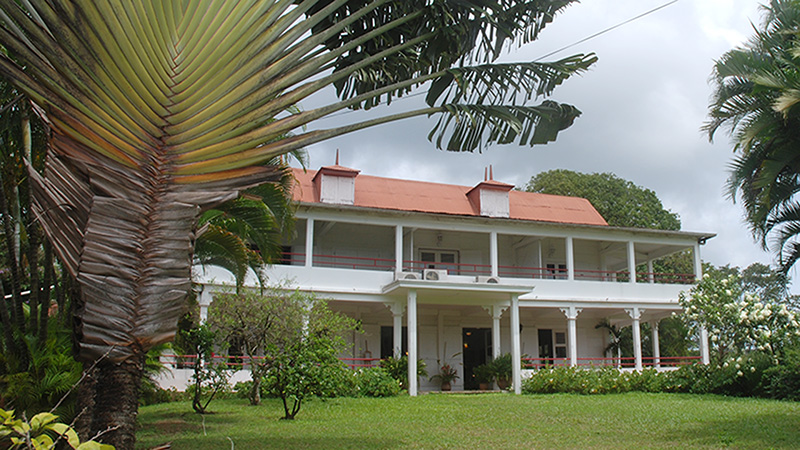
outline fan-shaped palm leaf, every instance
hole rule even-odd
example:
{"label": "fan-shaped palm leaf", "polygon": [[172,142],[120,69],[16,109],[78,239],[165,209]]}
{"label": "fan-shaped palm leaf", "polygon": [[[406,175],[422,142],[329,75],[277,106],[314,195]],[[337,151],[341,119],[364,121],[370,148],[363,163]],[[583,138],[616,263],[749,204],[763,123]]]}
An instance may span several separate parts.
{"label": "fan-shaped palm leaf", "polygon": [[[279,170],[265,163],[279,155],[362,128],[418,115],[443,114],[432,138],[452,149],[473,150],[483,137],[492,142],[542,143],[551,140],[580,113],[574,107],[547,102],[532,108],[521,104],[493,105],[488,102],[517,98],[494,88],[481,95],[482,86],[511,79],[522,100],[545,93],[571,73],[586,69],[594,58],[583,57],[549,66],[465,68],[470,62],[492,63],[506,44],[531,41],[570,1],[462,0],[261,0],[136,1],[9,0],[0,3],[0,74],[10,80],[36,104],[52,128],[51,151],[43,177],[31,171],[38,212],[61,260],[80,284],[83,300],[77,312],[81,358],[90,361],[104,356],[115,363],[130,362],[140,371],[145,350],[172,338],[190,286],[194,227],[201,211],[237,197],[239,191],[282,177]],[[344,127],[308,130],[303,127],[342,109],[371,107],[422,85],[456,75],[461,79],[448,88],[448,99],[468,99],[474,103],[448,103],[394,115],[382,115]],[[333,85],[341,99],[309,111],[295,112],[292,106]],[[110,403],[124,383],[109,380]],[[132,431],[127,442],[116,442],[121,447],[132,446]]]}

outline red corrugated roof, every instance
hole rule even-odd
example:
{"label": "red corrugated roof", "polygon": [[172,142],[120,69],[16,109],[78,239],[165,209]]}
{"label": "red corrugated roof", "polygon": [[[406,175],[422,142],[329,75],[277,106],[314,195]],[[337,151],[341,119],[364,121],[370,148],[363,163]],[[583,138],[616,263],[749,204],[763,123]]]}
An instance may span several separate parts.
{"label": "red corrugated roof", "polygon": [[[404,211],[467,216],[481,216],[466,194],[474,187],[378,177],[358,174],[355,179],[355,197],[353,206],[360,207]],[[608,225],[587,199],[516,191],[510,191],[509,196],[510,219],[589,225]],[[314,187],[313,180],[317,172],[294,169],[294,174],[298,183],[293,192],[294,200],[303,203],[319,203],[317,191]],[[501,183],[490,180],[489,183]]]}

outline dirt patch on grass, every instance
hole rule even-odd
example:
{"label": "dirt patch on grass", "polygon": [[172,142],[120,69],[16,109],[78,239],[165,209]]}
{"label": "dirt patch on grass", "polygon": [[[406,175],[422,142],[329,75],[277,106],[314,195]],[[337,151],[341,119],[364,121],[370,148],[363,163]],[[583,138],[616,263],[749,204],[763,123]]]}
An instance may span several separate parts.
{"label": "dirt patch on grass", "polygon": [[181,419],[162,419],[164,420],[159,420],[151,424],[150,428],[160,434],[173,434],[186,432],[201,431],[201,425],[187,422]]}

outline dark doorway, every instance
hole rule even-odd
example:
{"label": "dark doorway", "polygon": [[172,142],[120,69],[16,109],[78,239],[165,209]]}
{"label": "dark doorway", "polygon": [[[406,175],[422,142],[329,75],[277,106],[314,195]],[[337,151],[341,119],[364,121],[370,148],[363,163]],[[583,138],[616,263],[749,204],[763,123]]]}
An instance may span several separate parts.
{"label": "dark doorway", "polygon": [[[393,342],[394,338],[392,326],[381,326],[381,335],[380,340],[381,344],[380,349],[380,358],[385,359],[393,356]],[[401,356],[407,354],[407,327],[403,326],[402,328],[401,349]]]}
{"label": "dark doorway", "polygon": [[463,328],[462,333],[463,348],[464,386],[464,390],[475,390],[479,389],[479,384],[475,379],[473,373],[474,368],[489,361],[492,347],[491,328]]}
{"label": "dark doorway", "polygon": [[[553,349],[553,333],[551,329],[538,329],[538,340],[539,356],[540,360],[539,363],[545,365],[552,365],[554,356]],[[542,367],[540,366],[536,368]]]}

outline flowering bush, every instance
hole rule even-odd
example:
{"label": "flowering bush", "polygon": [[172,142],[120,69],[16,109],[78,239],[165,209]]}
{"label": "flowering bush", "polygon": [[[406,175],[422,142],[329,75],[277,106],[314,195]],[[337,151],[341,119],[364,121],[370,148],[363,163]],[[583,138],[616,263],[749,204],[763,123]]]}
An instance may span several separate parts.
{"label": "flowering bush", "polygon": [[680,293],[679,301],[684,310],[684,319],[692,332],[697,333],[700,327],[705,327],[709,335],[710,353],[715,363],[722,364],[730,357],[756,350],[770,355],[777,361],[782,360],[784,348],[796,342],[800,336],[800,318],[795,311],[791,310],[784,304],[771,304],[763,301],[753,294],[742,290],[740,276],[732,274],[725,276],[719,270],[704,275],[700,282],[687,293]]}

